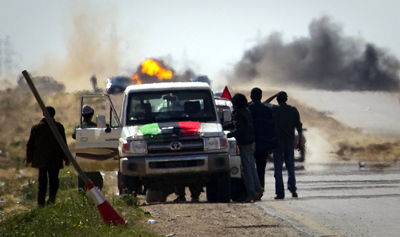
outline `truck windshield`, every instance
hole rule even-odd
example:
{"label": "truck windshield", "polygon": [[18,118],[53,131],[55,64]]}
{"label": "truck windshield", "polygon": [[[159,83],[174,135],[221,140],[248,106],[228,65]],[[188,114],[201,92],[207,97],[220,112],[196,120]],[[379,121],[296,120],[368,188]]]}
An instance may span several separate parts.
{"label": "truck windshield", "polygon": [[126,116],[127,125],[135,125],[159,122],[186,121],[196,121],[205,122],[209,121],[214,122],[216,121],[216,114],[211,92],[206,90],[173,90],[169,91],[137,92],[133,92],[129,94],[128,105]]}

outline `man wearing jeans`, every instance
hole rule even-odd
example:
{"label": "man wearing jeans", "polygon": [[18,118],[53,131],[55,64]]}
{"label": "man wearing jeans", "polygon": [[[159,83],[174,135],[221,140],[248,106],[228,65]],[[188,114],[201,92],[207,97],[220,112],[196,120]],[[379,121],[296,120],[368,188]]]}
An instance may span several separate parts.
{"label": "man wearing jeans", "polygon": [[282,174],[282,169],[283,163],[284,161],[288,172],[288,190],[292,192],[292,197],[298,198],[297,192],[294,165],[294,155],[295,129],[298,131],[299,139],[297,146],[297,150],[302,150],[302,124],[300,120],[300,115],[296,107],[287,104],[287,92],[282,91],[267,99],[264,103],[270,103],[275,98],[277,99],[278,105],[269,104],[273,111],[276,125],[276,130],[278,137],[279,144],[277,148],[275,148],[273,153],[274,159],[274,171],[276,195],[275,199],[284,199],[285,195]]}
{"label": "man wearing jeans", "polygon": [[275,130],[275,121],[273,117],[273,112],[271,108],[265,104],[261,103],[262,94],[262,90],[256,87],[251,90],[251,97],[252,101],[249,105],[249,109],[252,115],[254,127],[255,145],[255,159],[257,171],[261,186],[265,189],[265,172],[268,155],[272,154],[274,148],[277,147],[278,141]]}
{"label": "man wearing jeans", "polygon": [[256,201],[260,200],[264,190],[261,186],[258,177],[255,165],[254,155],[255,149],[255,141],[253,129],[253,120],[250,112],[247,107],[248,106],[248,102],[246,98],[243,94],[238,93],[232,98],[232,102],[234,110],[232,114],[232,121],[228,124],[224,126],[224,129],[232,129],[230,133],[227,134],[228,139],[229,138],[234,136],[239,147],[241,162],[243,169],[244,174],[243,178],[247,193],[247,196],[243,198],[242,202],[247,202]]}

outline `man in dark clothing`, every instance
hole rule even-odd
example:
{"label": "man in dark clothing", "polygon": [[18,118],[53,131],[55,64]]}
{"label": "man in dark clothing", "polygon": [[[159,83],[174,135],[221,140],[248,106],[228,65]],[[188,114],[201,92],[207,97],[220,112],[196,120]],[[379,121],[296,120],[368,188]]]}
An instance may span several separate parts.
{"label": "man in dark clothing", "polygon": [[[195,184],[188,185],[188,186],[191,193],[191,202],[200,202],[199,197],[201,193],[202,191],[203,193],[203,187],[200,185],[196,184]],[[185,187],[184,185],[176,185],[175,188],[175,193],[178,197],[173,201],[178,203],[181,202],[186,202],[186,198]]]}
{"label": "man in dark clothing", "polygon": [[265,102],[270,103],[275,98],[277,99],[278,105],[269,104],[273,110],[276,123],[276,131],[278,136],[279,146],[275,148],[273,153],[274,157],[274,170],[276,195],[275,199],[284,199],[285,195],[282,174],[283,161],[285,163],[288,173],[288,188],[291,192],[293,197],[298,197],[296,183],[294,165],[294,151],[295,133],[295,129],[298,131],[299,139],[297,146],[297,150],[302,150],[302,124],[300,120],[300,115],[296,107],[291,106],[286,103],[288,97],[286,92],[282,91],[267,99]]}
{"label": "man in dark clothing", "polygon": [[239,147],[242,167],[243,165],[244,176],[243,178],[246,189],[247,195],[243,200],[245,202],[255,201],[260,199],[264,191],[260,184],[257,174],[254,158],[255,142],[254,143],[253,120],[250,112],[247,108],[248,104],[246,97],[242,94],[235,94],[232,100],[234,110],[232,114],[232,118],[231,122],[224,126],[224,129],[233,129],[230,133],[227,134],[228,139],[229,138],[234,136]]}
{"label": "man in dark clothing", "polygon": [[[93,128],[97,127],[97,124],[94,122],[92,120],[94,113],[94,112],[93,108],[89,105],[84,105],[82,108],[82,115],[83,119],[82,124],[82,128]],[[72,138],[75,139],[76,139],[76,130],[75,130],[72,135]],[[79,123],[76,127],[77,128],[81,127],[80,126]]]}
{"label": "man in dark clothing", "polygon": [[[70,163],[49,126],[46,119],[44,117],[40,122],[32,127],[30,136],[27,144],[26,157],[27,155],[26,163],[26,167],[28,167],[30,163],[32,167],[39,169],[38,188],[38,205],[41,207],[45,207],[46,201],[45,202],[48,182],[49,184],[49,198],[47,204],[55,203],[56,196],[59,186],[59,170],[63,168],[63,161],[65,161],[65,165],[69,166]],[[61,123],[54,121],[59,132],[66,145],[66,140],[64,127]],[[53,119],[55,115],[55,109],[52,107],[45,107]]]}
{"label": "man in dark clothing", "polygon": [[249,105],[249,109],[252,115],[254,127],[255,145],[255,159],[257,170],[258,177],[260,181],[261,187],[265,188],[265,170],[267,162],[267,157],[272,153],[273,149],[278,145],[277,137],[275,133],[275,123],[272,112],[271,108],[261,102],[262,94],[262,90],[258,88],[253,88],[251,91],[251,97],[252,101]]}
{"label": "man in dark clothing", "polygon": [[[85,104],[82,108],[82,115],[83,119],[82,124],[82,128],[96,128],[97,124],[96,123],[92,121],[93,115],[94,117],[94,112],[93,108],[89,105]],[[103,186],[103,178],[100,172],[96,171],[97,172],[85,172],[85,174],[94,184],[97,187],[101,190]],[[78,188],[80,192],[85,190],[87,189],[85,181],[79,176],[78,179]],[[72,135],[72,139],[76,139],[76,129],[75,130]],[[76,128],[80,127],[79,123],[76,127]]]}

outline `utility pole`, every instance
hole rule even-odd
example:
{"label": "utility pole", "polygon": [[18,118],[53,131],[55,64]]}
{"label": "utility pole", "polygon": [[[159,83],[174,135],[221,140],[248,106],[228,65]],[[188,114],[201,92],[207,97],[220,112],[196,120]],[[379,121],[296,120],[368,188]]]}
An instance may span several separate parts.
{"label": "utility pole", "polygon": [[5,73],[6,75],[10,75],[12,74],[13,66],[13,57],[12,46],[10,41],[10,37],[7,35],[5,40],[4,43],[4,63]]}
{"label": "utility pole", "polygon": [[0,79],[2,76],[3,71],[2,73],[3,64],[3,50],[2,45],[3,41],[0,37]]}

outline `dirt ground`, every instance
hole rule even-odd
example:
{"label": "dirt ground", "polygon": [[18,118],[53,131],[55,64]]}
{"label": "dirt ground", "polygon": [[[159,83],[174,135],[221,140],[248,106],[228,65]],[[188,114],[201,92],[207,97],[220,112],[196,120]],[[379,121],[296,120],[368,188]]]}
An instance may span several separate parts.
{"label": "dirt ground", "polygon": [[[148,220],[156,220],[155,224],[143,223],[151,230],[163,236],[258,236],[305,236],[303,233],[296,229],[289,223],[269,214],[255,203],[207,203],[205,192],[200,195],[200,203],[190,203],[190,190],[186,190],[188,202],[184,203],[175,203],[172,201],[176,198],[175,194],[171,194],[168,198],[166,203],[153,204],[147,205],[144,204],[140,207],[149,214]],[[144,196],[140,196],[141,200],[144,203]]]}
{"label": "dirt ground", "polygon": [[[186,196],[187,202],[183,203],[174,203],[173,201],[177,196],[173,193],[168,196],[166,202],[162,203],[158,203],[146,204],[145,195],[138,195],[140,205],[139,207],[147,214],[147,218],[141,224],[146,227],[151,231],[163,236],[211,236],[209,237],[223,236],[306,236],[286,221],[269,214],[255,203],[208,203],[205,192],[200,193],[200,203],[191,203],[190,192],[186,187]],[[116,185],[116,175],[110,172],[104,173],[104,183],[107,188],[109,194],[113,193],[117,195],[118,189]],[[148,220],[153,220],[157,223],[149,224]]]}

